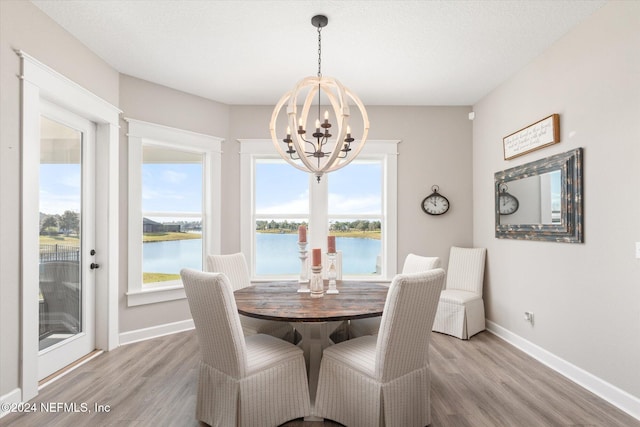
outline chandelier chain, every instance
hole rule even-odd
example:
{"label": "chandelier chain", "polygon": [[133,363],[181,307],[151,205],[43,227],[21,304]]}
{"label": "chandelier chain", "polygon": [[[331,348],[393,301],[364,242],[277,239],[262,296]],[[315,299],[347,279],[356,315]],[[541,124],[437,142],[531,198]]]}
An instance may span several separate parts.
{"label": "chandelier chain", "polygon": [[322,77],[321,68],[321,31],[322,27],[318,26],[317,30],[318,34],[318,71],[317,75],[318,77]]}

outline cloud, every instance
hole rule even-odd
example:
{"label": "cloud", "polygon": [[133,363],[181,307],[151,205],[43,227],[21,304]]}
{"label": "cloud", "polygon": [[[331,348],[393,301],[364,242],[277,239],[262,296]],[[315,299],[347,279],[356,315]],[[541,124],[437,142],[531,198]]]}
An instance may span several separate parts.
{"label": "cloud", "polygon": [[187,174],[170,170],[166,170],[162,171],[162,180],[168,183],[173,184],[179,184],[183,182],[188,178]]}
{"label": "cloud", "polygon": [[79,212],[80,210],[80,196],[78,193],[74,194],[61,194],[57,193],[53,194],[44,190],[40,190],[40,202],[39,211],[48,214],[61,214],[68,210]]}
{"label": "cloud", "polygon": [[355,197],[348,197],[334,193],[330,193],[328,197],[329,209],[329,214],[381,214],[382,208],[382,204],[379,196],[371,195],[363,195]]}
{"label": "cloud", "polygon": [[267,206],[258,206],[256,209],[258,214],[307,214],[309,210],[309,194],[308,189],[297,196],[297,198],[291,200],[279,202],[274,202],[274,204]]}
{"label": "cloud", "polygon": [[[352,215],[358,215],[362,214],[373,215],[380,215],[382,210],[380,197],[375,195],[364,195],[356,197],[349,197],[333,193],[330,193],[328,197],[329,209],[329,214]],[[309,207],[309,198],[308,192],[295,199],[272,204],[273,205],[262,207],[258,207],[257,213],[262,214],[307,214]]]}
{"label": "cloud", "polygon": [[65,186],[76,190],[81,188],[81,184],[82,180],[80,174],[80,170],[77,171],[69,172],[58,179],[58,183]]}
{"label": "cloud", "polygon": [[174,200],[182,200],[185,198],[184,194],[165,189],[160,190],[145,188],[143,188],[142,194],[142,198],[146,200],[161,200],[165,199]]}

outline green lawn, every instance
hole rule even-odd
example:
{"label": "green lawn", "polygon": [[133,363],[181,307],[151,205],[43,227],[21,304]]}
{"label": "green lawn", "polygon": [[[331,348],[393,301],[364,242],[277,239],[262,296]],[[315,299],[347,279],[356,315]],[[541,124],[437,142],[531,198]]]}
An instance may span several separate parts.
{"label": "green lawn", "polygon": [[180,279],[180,275],[178,274],[150,273],[146,273],[146,271],[143,275],[143,283],[151,283],[167,281],[178,280]]}
{"label": "green lawn", "polygon": [[[160,232],[156,233],[143,233],[143,242],[171,241],[175,240],[198,239],[202,238],[202,235],[197,233],[171,232]],[[52,235],[54,236],[46,235],[40,235],[40,244],[62,244],[72,246],[79,246],[79,241],[78,236]]]}
{"label": "green lawn", "polygon": [[40,245],[48,245],[63,244],[63,245],[79,247],[80,245],[78,236],[74,236],[56,235],[52,236],[46,235],[39,235]]}
{"label": "green lawn", "polygon": [[[373,231],[368,231],[350,230],[348,231],[332,231],[328,234],[339,237],[366,238],[375,239],[379,240],[381,237],[381,230]],[[292,234],[297,233],[297,231],[274,229],[269,230],[255,230],[260,233],[275,234]]]}
{"label": "green lawn", "polygon": [[172,232],[158,232],[154,233],[143,233],[143,242],[173,241],[176,240],[197,239],[201,239],[203,235],[196,233]]}
{"label": "green lawn", "polygon": [[381,237],[381,231],[377,230],[378,231],[364,231],[353,230],[349,231],[340,232],[336,231],[332,231],[328,234],[340,237],[363,238],[377,239],[378,241]]}

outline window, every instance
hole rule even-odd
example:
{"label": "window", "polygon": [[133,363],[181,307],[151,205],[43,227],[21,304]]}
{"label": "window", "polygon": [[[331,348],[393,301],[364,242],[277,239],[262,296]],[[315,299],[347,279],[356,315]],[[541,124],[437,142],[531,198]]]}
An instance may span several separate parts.
{"label": "window", "polygon": [[184,298],[184,292],[179,274],[184,267],[202,270],[205,265],[206,254],[220,251],[220,147],[222,139],[129,119],[129,282],[128,305],[135,305]]}
{"label": "window", "polygon": [[396,235],[397,141],[369,141],[357,159],[346,167],[326,175],[317,183],[315,177],[288,164],[275,153],[270,140],[241,140],[241,189],[242,193],[241,222],[241,246],[250,263],[252,279],[296,278],[300,270],[296,230],[301,223],[309,226],[308,250],[317,246],[326,251],[326,235],[336,235],[336,248],[343,253],[343,277],[376,280],[390,279],[396,273]]}

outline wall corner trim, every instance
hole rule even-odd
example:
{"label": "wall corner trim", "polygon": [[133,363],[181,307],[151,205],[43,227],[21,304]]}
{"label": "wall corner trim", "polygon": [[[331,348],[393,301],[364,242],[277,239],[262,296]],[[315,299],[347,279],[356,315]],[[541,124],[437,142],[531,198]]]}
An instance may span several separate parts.
{"label": "wall corner trim", "polygon": [[540,362],[606,401],[633,417],[640,420],[640,399],[621,389],[555,355],[547,350],[517,335],[503,327],[487,319],[486,322],[487,330]]}

